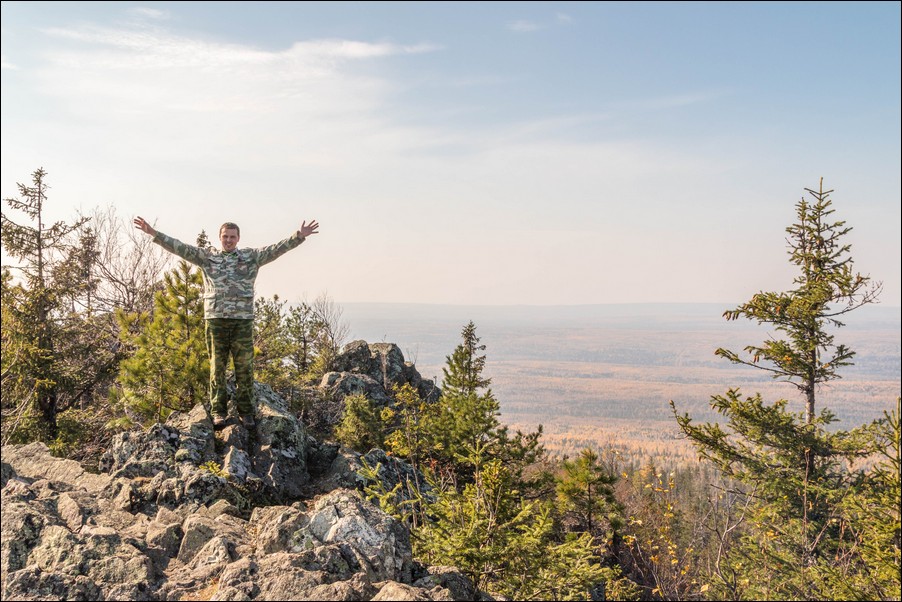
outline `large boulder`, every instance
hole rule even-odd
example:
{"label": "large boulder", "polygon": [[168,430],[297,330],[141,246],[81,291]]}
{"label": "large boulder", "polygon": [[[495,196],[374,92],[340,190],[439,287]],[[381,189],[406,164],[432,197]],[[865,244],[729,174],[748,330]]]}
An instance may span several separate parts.
{"label": "large boulder", "polygon": [[[424,400],[433,401],[438,399],[440,391],[432,380],[423,379],[413,364],[404,360],[403,354],[398,346],[392,343],[368,343],[362,339],[346,344],[333,362],[334,372],[355,374],[367,376],[387,393],[391,391],[392,387],[408,384],[416,390]],[[327,374],[322,382],[326,382]],[[336,377],[330,377],[333,382]]]}

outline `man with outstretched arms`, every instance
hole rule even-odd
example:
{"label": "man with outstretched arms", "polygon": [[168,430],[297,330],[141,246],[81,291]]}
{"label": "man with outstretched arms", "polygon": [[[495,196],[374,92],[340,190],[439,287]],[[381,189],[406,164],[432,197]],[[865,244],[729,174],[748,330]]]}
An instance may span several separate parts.
{"label": "man with outstretched arms", "polygon": [[210,356],[210,402],[215,428],[222,428],[226,423],[228,411],[225,375],[230,355],[234,362],[237,392],[235,401],[244,426],[250,429],[255,428],[253,389],[253,358],[254,284],[259,268],[300,245],[310,235],[317,234],[318,224],[314,219],[309,225],[304,220],[300,229],[281,242],[257,249],[237,249],[241,231],[235,223],[227,222],[221,226],[219,234],[222,250],[206,249],[186,244],[156,230],[140,216],[134,219],[135,227],[154,237],[153,241],[168,251],[199,267],[203,272],[205,328],[207,348]]}

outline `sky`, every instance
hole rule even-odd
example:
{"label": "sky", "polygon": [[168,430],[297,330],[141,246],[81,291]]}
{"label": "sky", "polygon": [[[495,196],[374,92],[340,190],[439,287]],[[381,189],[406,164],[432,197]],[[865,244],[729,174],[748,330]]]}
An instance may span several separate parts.
{"label": "sky", "polygon": [[141,215],[162,231],[188,243],[228,220],[241,225],[241,246],[262,246],[286,238],[306,220],[317,219],[321,232],[261,271],[256,293],[295,302],[325,293],[336,301],[467,305],[744,302],[757,292],[793,288],[785,231],[806,188],[833,188],[834,218],[847,221],[855,269],[883,283],[882,304],[900,306],[900,263],[900,3],[770,3],[416,2],[2,2],[2,198],[14,197],[39,166],[47,171],[49,218],[71,221],[78,213],[111,206],[126,220]]}

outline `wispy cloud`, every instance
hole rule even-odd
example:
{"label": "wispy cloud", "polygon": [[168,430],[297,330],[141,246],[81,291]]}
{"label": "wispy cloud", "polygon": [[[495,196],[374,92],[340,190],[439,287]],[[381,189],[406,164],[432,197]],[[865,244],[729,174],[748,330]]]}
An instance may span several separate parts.
{"label": "wispy cloud", "polygon": [[556,19],[558,23],[570,23],[574,20],[572,18],[569,14],[563,13],[556,13]]}
{"label": "wispy cloud", "polygon": [[[429,44],[403,45],[388,43],[374,43],[336,39],[323,39],[300,42],[283,51],[264,51],[247,46],[195,40],[170,34],[158,28],[115,29],[96,27],[85,27],[80,29],[64,28],[49,28],[42,31],[51,36],[109,47],[118,52],[105,55],[105,64],[121,60],[122,66],[150,66],[158,63],[167,66],[196,65],[255,64],[297,59],[313,62],[341,59],[361,59],[402,54],[417,54],[439,50],[438,46]],[[134,51],[130,55],[119,51]]]}
{"label": "wispy cloud", "polygon": [[524,20],[520,20],[506,24],[507,28],[512,31],[520,33],[526,33],[536,31],[542,28],[541,26],[533,22]]}
{"label": "wispy cloud", "polygon": [[146,7],[137,7],[131,9],[129,12],[135,16],[140,17],[157,20],[167,20],[171,18],[171,12]]}
{"label": "wispy cloud", "polygon": [[17,70],[18,68],[17,66],[7,60],[4,54],[0,59],[0,68],[8,70]]}
{"label": "wispy cloud", "polygon": [[46,29],[43,33],[66,42],[45,55],[50,61],[35,71],[44,93],[59,100],[58,118],[75,128],[88,127],[101,134],[107,149],[128,146],[150,165],[160,161],[202,165],[206,168],[249,170],[265,165],[298,167],[347,164],[349,155],[369,155],[396,148],[405,135],[385,126],[394,85],[369,69],[350,68],[356,63],[437,51],[439,47],[429,43],[408,44],[341,39],[307,39],[275,51],[250,46],[179,35],[161,27],[133,25],[119,28],[92,26]]}
{"label": "wispy cloud", "polygon": [[693,92],[632,101],[628,104],[632,108],[637,108],[645,110],[661,110],[710,102],[718,98],[725,96],[728,92],[724,90],[707,91]]}

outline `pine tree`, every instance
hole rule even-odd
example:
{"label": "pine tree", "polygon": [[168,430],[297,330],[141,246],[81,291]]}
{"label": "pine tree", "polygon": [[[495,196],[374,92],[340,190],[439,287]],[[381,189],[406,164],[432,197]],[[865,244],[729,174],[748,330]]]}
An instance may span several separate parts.
{"label": "pine tree", "polygon": [[122,387],[122,402],[128,414],[134,415],[139,421],[153,420],[162,421],[174,410],[187,410],[207,399],[209,378],[209,362],[205,339],[201,273],[185,261],[180,261],[177,267],[164,275],[164,288],[156,294],[153,319],[145,314],[120,314],[119,319],[124,338],[134,349],[134,355],[121,363],[119,381]]}
{"label": "pine tree", "polygon": [[584,599],[589,587],[601,581],[606,574],[594,560],[592,539],[586,534],[557,543],[553,515],[549,504],[521,499],[514,480],[498,459],[489,459],[480,445],[466,459],[472,466],[473,479],[459,491],[453,487],[445,487],[424,514],[430,519],[414,534],[415,555],[431,564],[455,565],[481,589],[516,600],[561,600]]}
{"label": "pine tree", "polygon": [[98,294],[101,287],[99,237],[94,228],[86,225],[79,229],[77,243],[66,247],[64,257],[53,269],[53,279],[61,301],[56,320],[59,331],[55,339],[56,357],[67,382],[71,383],[73,405],[76,401],[83,409],[95,396],[95,391],[99,393],[99,398],[105,400],[105,393],[118,372],[118,364],[125,357],[118,339],[119,332],[115,317],[115,311],[111,311]]}
{"label": "pine tree", "polygon": [[271,299],[261,298],[256,299],[254,303],[254,376],[256,380],[269,385],[273,390],[282,395],[284,390],[290,386],[289,376],[284,360],[288,352],[288,343],[284,323],[284,307],[286,302],[279,299],[278,295],[274,295]]}
{"label": "pine tree", "polygon": [[606,526],[618,528],[621,522],[612,486],[618,478],[599,462],[598,453],[587,447],[580,454],[579,458],[573,461],[565,459],[562,463],[564,473],[558,480],[556,489],[559,506],[563,512],[571,514],[576,520],[576,530],[588,533],[595,538],[603,534],[602,528]]}
{"label": "pine tree", "polygon": [[286,334],[289,344],[288,362],[292,372],[292,380],[300,381],[309,371],[315,360],[318,323],[313,314],[313,310],[305,301],[300,304],[293,306],[288,310],[285,321]]}

